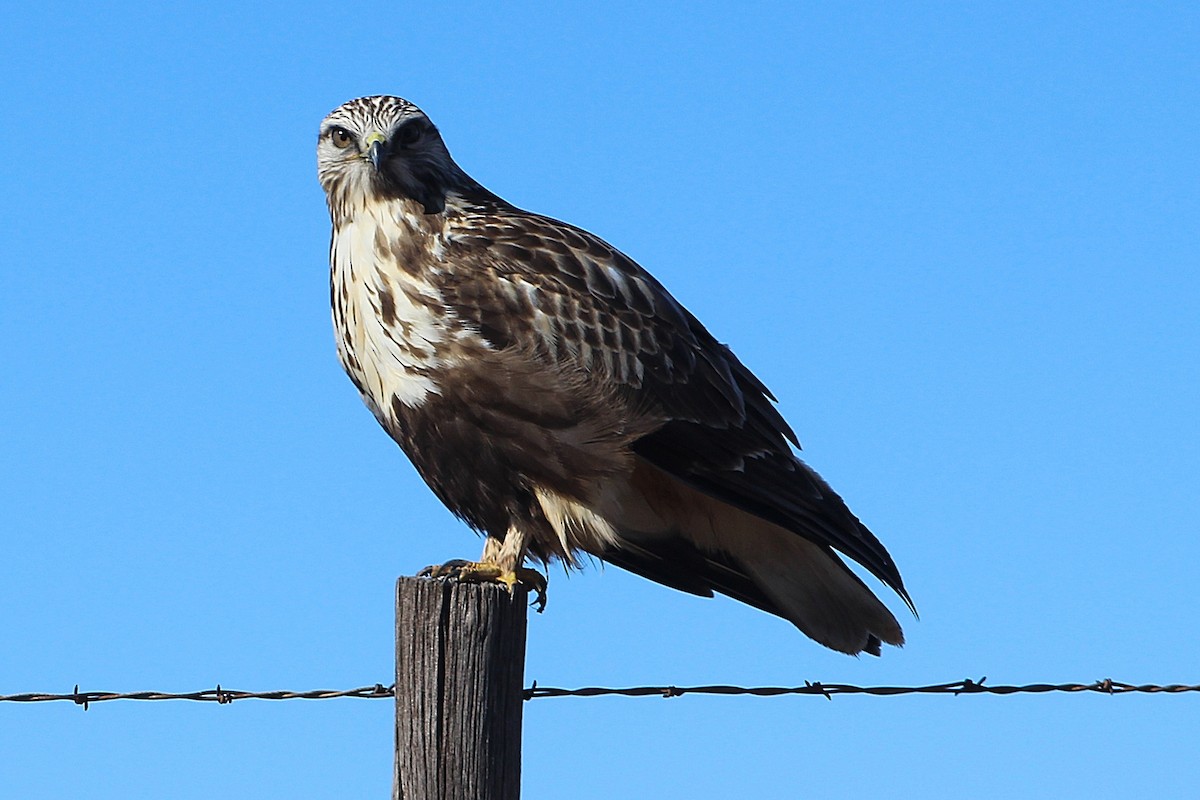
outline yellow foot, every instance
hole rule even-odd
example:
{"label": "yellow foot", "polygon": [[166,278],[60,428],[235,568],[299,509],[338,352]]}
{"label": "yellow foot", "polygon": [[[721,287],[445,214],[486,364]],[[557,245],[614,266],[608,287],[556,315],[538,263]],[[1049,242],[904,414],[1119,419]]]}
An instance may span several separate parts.
{"label": "yellow foot", "polygon": [[418,573],[418,577],[445,578],[462,582],[486,583],[491,582],[503,584],[511,595],[517,584],[535,593],[534,605],[537,612],[541,613],[545,608],[547,583],[546,578],[535,570],[523,566],[507,572],[499,565],[488,562],[474,562],[457,559],[438,565],[432,565],[424,568]]}

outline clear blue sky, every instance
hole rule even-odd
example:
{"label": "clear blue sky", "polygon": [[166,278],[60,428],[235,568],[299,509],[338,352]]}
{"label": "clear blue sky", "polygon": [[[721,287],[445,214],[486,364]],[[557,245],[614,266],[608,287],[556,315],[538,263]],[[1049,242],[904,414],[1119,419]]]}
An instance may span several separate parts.
{"label": "clear blue sky", "polygon": [[[316,125],[331,108],[362,93],[400,93],[428,111],[464,169],[511,202],[594,230],[649,268],[774,389],[813,463],[892,550],[923,616],[907,620],[908,647],[860,661],[820,649],[782,621],[729,601],[690,598],[609,568],[551,577],[550,607],[530,623],[527,677],[545,685],[919,683],[985,676],[992,681],[1200,681],[1196,620],[1200,611],[1200,12],[1195,4],[1005,4],[1005,10],[887,4],[497,4],[23,5],[0,30],[3,254],[0,258],[0,610],[0,693],[35,691],[343,688],[391,680],[393,579],[435,561],[478,554],[479,541],[442,509],[370,416],[336,363],[327,309],[328,220],[313,168]],[[524,797],[1185,797],[1199,786],[1200,697],[1024,697],[564,699],[525,705]],[[301,703],[0,705],[0,795],[25,798],[385,797],[390,785],[392,708],[386,700]]]}

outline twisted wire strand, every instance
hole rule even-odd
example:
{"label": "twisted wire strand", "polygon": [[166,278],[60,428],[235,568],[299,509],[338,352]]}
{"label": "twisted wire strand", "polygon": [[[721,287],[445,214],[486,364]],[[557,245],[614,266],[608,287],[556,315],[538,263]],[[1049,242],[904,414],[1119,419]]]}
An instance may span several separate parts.
{"label": "twisted wire strand", "polygon": [[[858,694],[874,696],[893,696],[917,694],[944,694],[948,695],[981,694],[998,695],[1064,693],[1140,694],[1176,694],[1200,692],[1200,684],[1134,684],[1105,679],[1089,683],[1038,683],[1022,685],[988,685],[985,678],[969,679],[919,686],[866,686],[806,681],[803,685],[790,687],[768,686],[749,687],[725,685],[683,686],[666,685],[617,688],[609,687],[584,687],[572,689],[538,686],[536,681],[522,692],[525,700],[562,697],[589,697],[612,696],[637,697],[656,696],[666,698],[679,697],[686,694],[773,697],[788,695],[819,695],[831,699],[836,695]],[[87,709],[94,703],[118,700],[152,701],[163,700],[181,700],[229,704],[237,700],[320,700],[340,698],[382,699],[395,697],[394,685],[375,684],[346,690],[268,691],[259,692],[224,689],[218,684],[215,688],[179,693],[148,691],[123,693],[79,690],[78,684],[71,693],[31,693],[0,695],[0,702],[30,703],[68,701]]]}

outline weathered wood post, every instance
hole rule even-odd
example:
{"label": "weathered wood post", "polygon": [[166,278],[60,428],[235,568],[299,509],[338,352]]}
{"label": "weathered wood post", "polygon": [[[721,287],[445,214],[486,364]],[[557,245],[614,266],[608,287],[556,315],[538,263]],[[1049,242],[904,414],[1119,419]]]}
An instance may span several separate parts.
{"label": "weathered wood post", "polygon": [[393,799],[398,800],[518,800],[520,792],[521,732],[528,593],[520,589],[510,595],[501,585],[471,584],[421,578],[400,578],[397,584],[396,619],[396,745]]}

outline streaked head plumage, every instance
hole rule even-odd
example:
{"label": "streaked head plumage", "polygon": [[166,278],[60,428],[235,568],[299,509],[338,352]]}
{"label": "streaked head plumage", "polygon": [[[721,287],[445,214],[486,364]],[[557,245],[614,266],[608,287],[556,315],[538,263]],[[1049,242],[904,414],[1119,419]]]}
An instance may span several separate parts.
{"label": "streaked head plumage", "polygon": [[351,100],[331,112],[321,124],[317,147],[318,177],[327,197],[331,213],[336,217],[372,198],[403,197],[419,203],[425,213],[436,213],[444,209],[447,193],[473,182],[453,162],[437,129],[420,108],[405,99],[392,96],[369,96]]}

